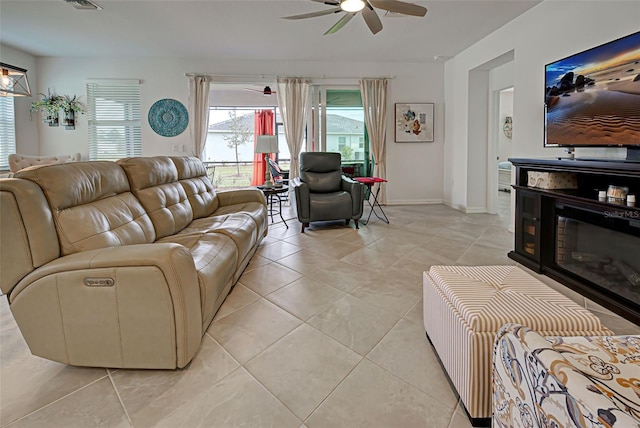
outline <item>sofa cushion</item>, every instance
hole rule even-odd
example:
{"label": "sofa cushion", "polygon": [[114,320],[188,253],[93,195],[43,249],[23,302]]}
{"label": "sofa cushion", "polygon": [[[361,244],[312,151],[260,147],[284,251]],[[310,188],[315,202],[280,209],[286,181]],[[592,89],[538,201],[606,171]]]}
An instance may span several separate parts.
{"label": "sofa cushion", "polygon": [[52,212],[63,255],[95,249],[125,245],[151,243],[156,237],[153,226],[142,205],[130,191],[129,183],[123,169],[113,162],[95,162],[95,161],[49,165],[17,172],[16,177],[32,181],[39,185],[46,197]]}
{"label": "sofa cushion", "polygon": [[168,242],[180,244],[187,248],[193,258],[197,274],[200,291],[202,316],[204,329],[210,323],[218,307],[217,303],[221,296],[226,297],[225,288],[233,278],[237,267],[238,252],[236,243],[229,237],[224,234],[216,233],[183,233],[163,238],[157,242]]}
{"label": "sofa cushion", "polygon": [[200,159],[193,157],[170,157],[176,167],[178,174],[178,180],[185,190],[193,211],[193,218],[195,219],[209,216],[218,208],[219,202],[214,188],[207,175],[205,167]]}
{"label": "sofa cushion", "polygon": [[118,161],[127,174],[131,187],[132,192],[136,195],[148,213],[155,229],[157,238],[169,236],[179,232],[193,220],[193,212],[189,201],[183,187],[178,181],[178,173],[175,165],[169,157],[163,156],[156,157],[139,157],[122,159]]}
{"label": "sofa cushion", "polygon": [[244,202],[244,203],[222,206],[217,209],[214,214],[216,216],[222,216],[230,214],[239,213],[250,216],[256,224],[256,232],[258,236],[264,236],[268,227],[268,222],[267,211],[266,211],[263,203],[259,202]]}

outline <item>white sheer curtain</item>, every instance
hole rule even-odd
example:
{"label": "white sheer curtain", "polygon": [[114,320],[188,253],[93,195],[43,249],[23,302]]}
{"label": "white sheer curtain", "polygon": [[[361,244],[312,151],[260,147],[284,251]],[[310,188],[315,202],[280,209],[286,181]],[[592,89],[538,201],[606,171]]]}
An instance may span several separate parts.
{"label": "white sheer curtain", "polygon": [[209,76],[201,76],[189,76],[189,92],[188,105],[190,120],[190,128],[193,145],[193,154],[202,160],[207,137],[209,114],[209,102],[210,80]]}
{"label": "white sheer curtain", "polygon": [[[386,112],[388,79],[362,79],[360,82],[360,87],[363,103],[363,108],[370,146],[374,161],[373,170],[373,176],[386,179],[386,127],[387,119]],[[381,204],[386,203],[386,185],[382,182],[379,200]]]}
{"label": "white sheer curtain", "polygon": [[290,173],[291,178],[299,176],[299,157],[304,141],[304,130],[306,119],[308,112],[308,104],[310,89],[310,81],[306,79],[296,78],[278,78],[277,83],[277,91],[278,104],[283,122],[285,135],[291,156]]}

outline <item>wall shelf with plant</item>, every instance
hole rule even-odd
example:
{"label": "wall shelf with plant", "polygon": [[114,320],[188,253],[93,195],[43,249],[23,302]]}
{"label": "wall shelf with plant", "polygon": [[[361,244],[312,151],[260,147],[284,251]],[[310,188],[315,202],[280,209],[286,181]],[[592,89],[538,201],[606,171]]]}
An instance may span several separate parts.
{"label": "wall shelf with plant", "polygon": [[40,93],[42,99],[33,103],[30,108],[30,113],[37,111],[43,113],[43,122],[51,126],[59,126],[59,113],[61,109],[64,113],[64,123],[65,129],[75,129],[75,120],[78,113],[83,114],[86,110],[86,106],[80,100],[78,96],[58,95],[48,90],[47,95]]}

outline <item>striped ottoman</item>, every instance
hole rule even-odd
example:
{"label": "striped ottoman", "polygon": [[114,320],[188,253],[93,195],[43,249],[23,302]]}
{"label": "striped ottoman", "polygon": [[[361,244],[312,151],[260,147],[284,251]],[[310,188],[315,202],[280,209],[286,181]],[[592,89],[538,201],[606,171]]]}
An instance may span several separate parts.
{"label": "striped ottoman", "polygon": [[593,314],[517,267],[513,266],[434,266],[423,276],[424,310],[424,324],[428,336],[461,399],[474,426],[490,424],[491,410],[491,361],[494,341],[497,333],[504,324],[517,323],[528,327],[544,336],[595,336],[612,334]]}

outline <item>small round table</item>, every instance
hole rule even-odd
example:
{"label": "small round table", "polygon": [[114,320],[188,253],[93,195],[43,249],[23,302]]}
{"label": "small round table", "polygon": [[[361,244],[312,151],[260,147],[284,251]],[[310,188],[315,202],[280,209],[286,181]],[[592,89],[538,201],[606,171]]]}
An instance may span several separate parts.
{"label": "small round table", "polygon": [[279,214],[284,224],[288,229],[288,226],[282,214],[282,198],[280,195],[288,192],[288,185],[284,185],[281,187],[269,187],[257,186],[263,193],[266,197],[269,208],[269,214],[271,218],[271,222],[273,223],[273,219],[274,211],[273,207],[274,201],[274,197],[279,203],[278,209],[274,214]]}

